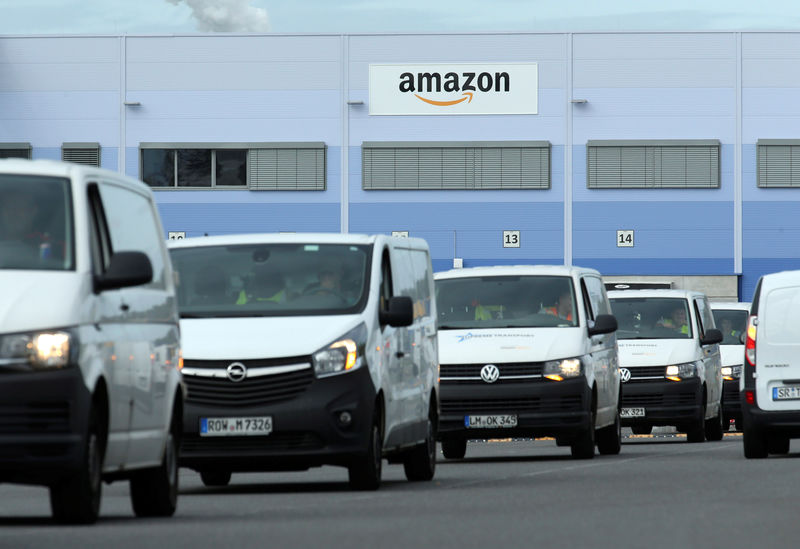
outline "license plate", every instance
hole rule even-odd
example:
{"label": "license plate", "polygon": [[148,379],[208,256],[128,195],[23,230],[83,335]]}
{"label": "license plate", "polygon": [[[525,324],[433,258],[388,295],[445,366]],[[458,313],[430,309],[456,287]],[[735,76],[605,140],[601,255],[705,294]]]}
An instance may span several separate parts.
{"label": "license plate", "polygon": [[464,417],[464,424],[466,428],[503,428],[516,427],[518,423],[518,415],[470,415]]}
{"label": "license plate", "polygon": [[226,417],[204,418],[200,418],[200,436],[264,436],[269,435],[272,431],[272,416],[264,416],[262,417]]}
{"label": "license plate", "polygon": [[645,417],[645,408],[621,408],[620,411],[620,417],[622,418]]}
{"label": "license plate", "polygon": [[800,400],[800,386],[794,386],[790,387],[773,387],[773,400]]}

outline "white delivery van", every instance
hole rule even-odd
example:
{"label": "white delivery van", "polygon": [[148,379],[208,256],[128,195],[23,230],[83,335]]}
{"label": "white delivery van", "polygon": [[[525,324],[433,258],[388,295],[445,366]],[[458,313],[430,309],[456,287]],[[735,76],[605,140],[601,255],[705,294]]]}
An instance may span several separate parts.
{"label": "white delivery van", "polygon": [[172,259],[180,278],[179,301],[187,394],[181,464],[199,471],[205,485],[226,485],[232,472],[298,470],[328,464],[347,467],[351,486],[357,489],[377,489],[380,483],[383,458],[404,464],[408,480],[431,480],[435,471],[435,434],[439,409],[438,400],[436,322],[431,262],[426,241],[414,238],[333,234],[265,234],[191,238],[170,243]]}
{"label": "white delivery van", "polygon": [[596,444],[601,454],[617,454],[620,450],[620,423],[618,409],[620,391],[614,317],[599,273],[595,270],[562,266],[500,266],[457,269],[435,274],[439,334],[441,406],[439,436],[445,458],[464,458],[468,440],[504,437],[555,437],[559,446],[570,446],[573,457],[585,459],[594,457]]}
{"label": "white delivery van", "polygon": [[744,453],[746,458],[763,458],[770,454],[787,454],[790,448],[790,439],[800,437],[800,271],[787,271],[765,275],[759,280],[754,295],[746,333],[744,370],[740,380],[740,395],[742,408]]}
{"label": "white delivery van", "polygon": [[751,303],[747,302],[711,302],[711,306],[716,325],[722,334],[723,340],[720,345],[723,385],[722,398],[723,426],[726,431],[732,422],[738,432],[742,430],[742,422],[740,396],[740,380],[744,356],[744,340]]}
{"label": "white delivery van", "polygon": [[141,182],[101,169],[50,161],[0,160],[0,407],[0,481],[48,485],[53,516],[61,521],[89,523],[98,517],[102,482],[129,478],[134,512],[141,516],[173,515],[178,491],[177,459],[183,398],[179,370],[179,327],[173,275],[158,214],[149,188]]}
{"label": "white delivery van", "polygon": [[721,400],[722,384],[719,344],[723,336],[716,327],[707,297],[703,293],[685,290],[624,290],[609,292],[612,308],[618,321],[618,342],[622,385],[621,414],[623,426],[630,426],[635,434],[649,434],[654,426],[675,426],[678,430],[686,433],[689,442],[702,442],[706,440],[719,440],[723,437]]}

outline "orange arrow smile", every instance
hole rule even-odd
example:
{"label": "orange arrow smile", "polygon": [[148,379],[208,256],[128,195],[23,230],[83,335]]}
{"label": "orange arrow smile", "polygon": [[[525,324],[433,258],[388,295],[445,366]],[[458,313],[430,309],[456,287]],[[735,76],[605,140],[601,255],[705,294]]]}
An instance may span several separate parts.
{"label": "orange arrow smile", "polygon": [[455,105],[461,103],[466,100],[470,103],[473,97],[473,92],[466,92],[462,94],[465,96],[460,99],[451,101],[437,101],[429,99],[424,98],[417,94],[414,95],[419,99],[429,104],[436,106],[450,106]]}

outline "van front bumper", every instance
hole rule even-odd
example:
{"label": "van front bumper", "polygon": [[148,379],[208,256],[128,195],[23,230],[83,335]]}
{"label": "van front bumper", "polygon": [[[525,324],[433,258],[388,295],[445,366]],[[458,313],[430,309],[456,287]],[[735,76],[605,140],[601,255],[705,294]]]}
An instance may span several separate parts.
{"label": "van front bumper", "polygon": [[765,433],[786,436],[790,438],[800,438],[800,410],[780,411],[766,411],[761,409],[756,405],[747,403],[745,399],[744,391],[740,395],[741,411],[745,426]]}
{"label": "van front bumper", "polygon": [[[703,418],[703,397],[702,384],[700,378],[692,378],[678,382],[668,381],[651,381],[622,384],[620,403],[621,413],[621,426],[629,426],[647,425],[652,426],[675,426],[679,428]],[[625,410],[637,408],[644,409],[644,417],[625,417]]]}
{"label": "van front bumper", "polygon": [[[184,412],[184,430],[179,464],[200,471],[222,471],[245,472],[289,470],[302,470],[321,465],[348,465],[354,457],[365,454],[372,422],[376,392],[368,369],[365,365],[353,372],[319,379],[313,377],[302,391],[291,398],[266,404],[244,406],[198,403],[194,393],[191,376],[184,376],[188,391]],[[267,435],[251,436],[200,436],[200,418],[264,417],[269,416],[272,420],[272,432]],[[342,412],[349,412],[351,423],[344,425],[340,419]]]}
{"label": "van front bumper", "polygon": [[[592,394],[584,376],[559,382],[546,380],[539,380],[531,382],[486,384],[482,383],[456,383],[440,382],[440,411],[438,439],[476,439],[518,437],[522,438],[555,437],[566,439],[583,434],[591,424],[591,408]],[[467,428],[466,418],[473,415],[517,415],[517,426],[505,428]]]}
{"label": "van front bumper", "polygon": [[82,463],[91,399],[91,395],[85,384],[79,367],[71,366],[60,370],[50,371],[18,372],[0,371],[0,482],[9,482],[44,485],[53,484],[77,471]]}
{"label": "van front bumper", "polygon": [[742,406],[740,401],[739,392],[740,383],[738,379],[723,381],[722,406],[722,411],[724,420],[729,420],[733,419],[737,421],[742,421]]}

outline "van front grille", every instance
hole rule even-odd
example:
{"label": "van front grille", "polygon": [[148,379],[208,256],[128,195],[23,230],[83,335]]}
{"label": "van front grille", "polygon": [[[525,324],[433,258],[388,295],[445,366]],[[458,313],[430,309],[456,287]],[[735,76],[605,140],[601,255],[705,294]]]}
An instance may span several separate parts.
{"label": "van front grille", "polygon": [[0,434],[34,434],[39,433],[43,434],[66,433],[70,431],[70,406],[68,402],[55,403],[9,404],[0,404]]}
{"label": "van front grille", "polygon": [[671,394],[657,394],[627,395],[623,392],[621,399],[621,407],[659,407],[682,406],[689,406],[697,404],[697,396],[695,392]]}
{"label": "van front grille", "polygon": [[562,396],[484,399],[441,399],[441,414],[454,414],[463,415],[483,413],[512,414],[519,413],[552,413],[575,412],[583,410],[582,395]]}

